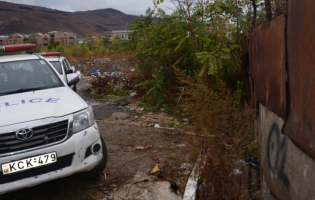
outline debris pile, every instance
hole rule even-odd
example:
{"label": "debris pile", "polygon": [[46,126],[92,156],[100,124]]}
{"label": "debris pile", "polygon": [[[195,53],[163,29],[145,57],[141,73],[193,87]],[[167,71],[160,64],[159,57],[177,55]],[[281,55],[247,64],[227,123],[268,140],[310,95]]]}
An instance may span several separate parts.
{"label": "debris pile", "polygon": [[[128,90],[132,89],[127,78],[129,73],[136,70],[130,64],[130,62],[124,59],[118,59],[114,61],[107,58],[101,58],[90,61],[87,60],[79,62],[70,62],[71,65],[75,66],[77,72],[80,76],[80,78],[85,79],[91,83],[91,87],[86,92],[96,92],[97,99],[102,98],[102,97],[97,95],[107,94],[109,89],[113,87],[118,88],[119,90],[123,89]],[[134,92],[131,96],[135,96]],[[117,95],[120,96],[122,95]]]}
{"label": "debris pile", "polygon": [[70,65],[75,66],[76,70],[80,70],[82,74],[87,75],[90,71],[91,75],[96,75],[93,73],[93,68],[97,72],[101,72],[102,75],[106,72],[109,74],[114,73],[112,72],[119,73],[129,73],[134,70],[135,67],[128,61],[124,59],[118,59],[113,61],[107,58],[98,58],[100,59],[91,60],[87,60],[79,62],[70,62]]}

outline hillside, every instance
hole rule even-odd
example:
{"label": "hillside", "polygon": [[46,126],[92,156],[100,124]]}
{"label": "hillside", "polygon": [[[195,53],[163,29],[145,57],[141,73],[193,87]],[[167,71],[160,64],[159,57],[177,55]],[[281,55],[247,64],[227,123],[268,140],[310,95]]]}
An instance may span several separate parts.
{"label": "hillside", "polygon": [[0,1],[0,35],[6,34],[19,33],[44,32],[55,31],[64,31],[76,33],[79,37],[84,37],[87,32],[102,32],[112,30],[117,30],[126,29],[125,25],[130,22],[134,22],[138,16],[125,14],[117,10],[111,8],[80,12],[66,12],[58,10],[55,10],[43,7],[18,4]]}

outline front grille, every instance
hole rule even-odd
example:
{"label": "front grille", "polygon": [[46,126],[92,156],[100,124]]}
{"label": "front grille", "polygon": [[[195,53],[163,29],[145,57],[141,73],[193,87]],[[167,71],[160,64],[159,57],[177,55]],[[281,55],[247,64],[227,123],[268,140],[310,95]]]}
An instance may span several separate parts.
{"label": "front grille", "polygon": [[2,154],[14,152],[31,148],[37,147],[48,144],[54,143],[62,140],[66,137],[68,129],[68,120],[64,120],[59,122],[45,125],[33,128],[33,134],[32,138],[23,141],[16,138],[16,133],[14,132],[0,134],[0,154]]}
{"label": "front grille", "polygon": [[30,169],[26,171],[19,172],[7,175],[3,175],[2,171],[1,173],[0,171],[0,184],[8,183],[11,182],[26,178],[32,177],[47,173],[61,169],[67,167],[71,166],[74,154],[73,153],[62,157],[57,157],[57,162],[54,163],[49,165],[43,166],[36,168]]}

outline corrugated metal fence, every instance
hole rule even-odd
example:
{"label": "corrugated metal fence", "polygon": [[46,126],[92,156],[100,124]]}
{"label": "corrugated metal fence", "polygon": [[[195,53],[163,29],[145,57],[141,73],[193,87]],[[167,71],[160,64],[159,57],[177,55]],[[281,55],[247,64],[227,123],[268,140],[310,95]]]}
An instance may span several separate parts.
{"label": "corrugated metal fence", "polygon": [[313,0],[290,0],[288,6],[287,20],[284,15],[278,17],[269,23],[264,24],[258,27],[248,36],[242,37],[243,53],[243,63],[242,72],[245,83],[247,95],[247,99],[255,105],[257,101],[274,112],[280,117],[286,121],[282,132],[287,135],[297,146],[315,161],[315,112],[312,111],[315,106],[315,19],[314,15],[315,11],[315,5]]}

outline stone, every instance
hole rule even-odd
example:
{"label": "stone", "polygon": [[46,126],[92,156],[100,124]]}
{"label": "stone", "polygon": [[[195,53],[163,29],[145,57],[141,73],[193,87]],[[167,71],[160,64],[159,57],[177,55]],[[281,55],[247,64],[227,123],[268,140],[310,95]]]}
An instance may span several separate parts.
{"label": "stone", "polygon": [[112,116],[110,117],[114,118],[123,119],[128,117],[130,115],[128,113],[124,112],[113,112]]}

